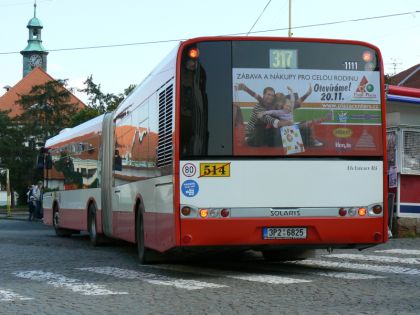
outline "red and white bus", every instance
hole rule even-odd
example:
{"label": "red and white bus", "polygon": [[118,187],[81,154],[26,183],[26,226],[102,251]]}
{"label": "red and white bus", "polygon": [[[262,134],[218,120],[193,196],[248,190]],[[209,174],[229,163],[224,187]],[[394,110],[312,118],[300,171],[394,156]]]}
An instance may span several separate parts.
{"label": "red and white bus", "polygon": [[140,262],[145,263],[152,261],[155,253],[203,250],[260,250],[267,259],[304,257],[310,249],[365,248],[387,241],[387,204],[384,89],[382,60],[379,50],[370,44],[354,41],[294,38],[248,37],[207,37],[193,39],[180,43],[114,111],[67,130],[48,140],[46,144],[53,166],[46,171],[49,191],[44,194],[44,222],[54,226],[59,236],[87,230],[94,245],[102,235],[138,244]]}

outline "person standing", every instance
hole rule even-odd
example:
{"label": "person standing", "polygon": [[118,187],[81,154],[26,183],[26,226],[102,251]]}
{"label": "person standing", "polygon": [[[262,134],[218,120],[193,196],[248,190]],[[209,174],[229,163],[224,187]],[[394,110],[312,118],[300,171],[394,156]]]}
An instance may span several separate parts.
{"label": "person standing", "polygon": [[43,197],[43,182],[41,181],[40,180],[36,186],[35,186],[33,190],[33,194],[35,202],[35,212],[34,217],[37,219],[42,219],[43,217],[42,199]]}
{"label": "person standing", "polygon": [[35,185],[29,185],[28,187],[27,196],[27,200],[28,206],[29,216],[28,220],[31,221],[35,218],[34,214],[36,206],[35,198],[33,195],[33,190],[35,187]]}

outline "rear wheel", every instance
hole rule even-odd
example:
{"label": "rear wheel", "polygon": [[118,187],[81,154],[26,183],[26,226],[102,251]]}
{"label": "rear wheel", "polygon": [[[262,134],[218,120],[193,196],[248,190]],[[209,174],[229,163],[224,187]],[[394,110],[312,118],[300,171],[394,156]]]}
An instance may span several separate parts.
{"label": "rear wheel", "polygon": [[265,260],[270,261],[286,261],[299,260],[303,260],[314,257],[315,255],[315,250],[263,250],[262,253]]}
{"label": "rear wheel", "polygon": [[138,254],[139,260],[141,264],[150,264],[162,261],[163,257],[158,253],[152,250],[145,247],[145,243],[144,238],[145,240],[144,225],[143,217],[139,209],[137,216],[136,228],[137,238],[137,244]]}
{"label": "rear wheel", "polygon": [[88,229],[90,241],[91,242],[93,246],[97,246],[101,244],[103,240],[102,236],[97,233],[96,216],[96,210],[95,205],[91,204],[88,209]]}
{"label": "rear wheel", "polygon": [[72,234],[71,230],[65,229],[59,227],[60,218],[59,209],[56,207],[54,207],[53,212],[53,226],[55,230],[56,235],[62,237],[67,236],[71,236]]}

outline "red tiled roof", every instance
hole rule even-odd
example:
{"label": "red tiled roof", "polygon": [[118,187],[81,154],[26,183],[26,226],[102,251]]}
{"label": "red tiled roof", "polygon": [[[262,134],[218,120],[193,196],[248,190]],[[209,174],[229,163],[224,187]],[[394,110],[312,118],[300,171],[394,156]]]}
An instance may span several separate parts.
{"label": "red tiled roof", "polygon": [[420,64],[418,64],[414,66],[395,75],[391,77],[391,81],[393,85],[408,87],[415,88],[420,88]]}
{"label": "red tiled roof", "polygon": [[[33,86],[45,84],[47,82],[55,80],[46,71],[38,67],[33,69],[30,73],[23,78],[13,87],[3,95],[0,98],[0,110],[12,110],[9,114],[10,117],[14,117],[19,115],[23,112],[19,104],[16,104],[16,101],[20,98],[19,95],[24,95],[29,94]],[[75,105],[80,109],[84,108],[86,105],[79,99],[70,92],[70,102]]]}

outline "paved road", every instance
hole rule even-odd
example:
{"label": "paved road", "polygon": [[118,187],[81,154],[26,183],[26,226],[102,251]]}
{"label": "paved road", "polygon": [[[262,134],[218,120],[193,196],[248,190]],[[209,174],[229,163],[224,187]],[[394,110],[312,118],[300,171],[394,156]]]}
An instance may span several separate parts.
{"label": "paved road", "polygon": [[214,257],[191,262],[186,261],[177,263],[152,266],[142,266],[137,263],[136,249],[128,244],[116,242],[97,248],[92,248],[86,235],[67,238],[56,237],[52,229],[37,222],[0,219],[0,314],[227,314],[420,314],[420,239],[393,239],[389,243],[361,252],[355,250],[335,251],[332,255],[320,250],[316,258],[302,262],[272,263],[263,261],[258,253],[250,252],[234,257]]}

